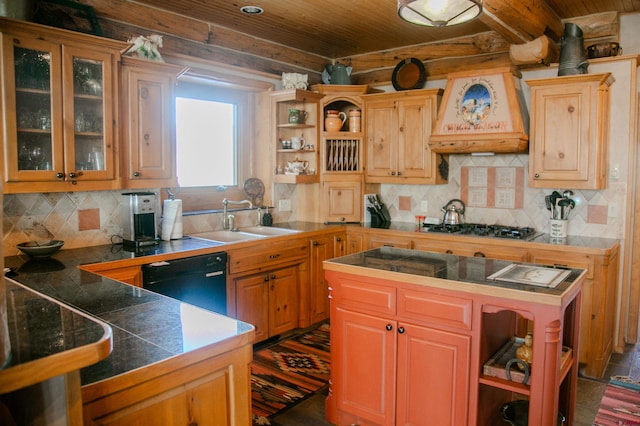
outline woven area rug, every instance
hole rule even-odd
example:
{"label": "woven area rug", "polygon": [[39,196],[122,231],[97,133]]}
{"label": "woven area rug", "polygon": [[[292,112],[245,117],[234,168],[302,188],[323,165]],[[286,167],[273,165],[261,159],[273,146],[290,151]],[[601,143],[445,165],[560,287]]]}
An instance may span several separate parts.
{"label": "woven area rug", "polygon": [[607,386],[597,414],[593,424],[595,426],[621,426],[640,425],[640,385],[634,382],[623,380],[611,380]]}
{"label": "woven area rug", "polygon": [[253,415],[253,425],[271,425],[270,418],[292,407],[311,396],[320,389],[328,384],[330,373],[329,326],[325,323],[316,328],[301,335],[273,344],[254,353],[254,359],[251,365],[252,407]]}

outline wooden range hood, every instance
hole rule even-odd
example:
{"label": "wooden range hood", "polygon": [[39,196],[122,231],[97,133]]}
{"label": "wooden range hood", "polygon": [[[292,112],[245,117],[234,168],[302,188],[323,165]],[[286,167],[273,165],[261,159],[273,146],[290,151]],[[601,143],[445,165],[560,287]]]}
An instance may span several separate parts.
{"label": "wooden range hood", "polygon": [[489,153],[528,153],[528,135],[529,119],[520,82],[521,74],[512,66],[492,69],[468,71],[449,74],[441,107],[429,143],[430,148],[433,152],[445,154]]}

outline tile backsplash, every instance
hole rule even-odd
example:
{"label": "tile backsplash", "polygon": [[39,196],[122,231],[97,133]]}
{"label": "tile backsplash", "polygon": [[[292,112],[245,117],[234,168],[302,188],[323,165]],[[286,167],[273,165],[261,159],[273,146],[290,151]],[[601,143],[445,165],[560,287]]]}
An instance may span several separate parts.
{"label": "tile backsplash", "polygon": [[[414,223],[416,214],[440,219],[444,216],[440,209],[451,199],[460,198],[467,204],[464,220],[471,223],[496,223],[504,225],[529,226],[548,233],[549,213],[546,209],[544,198],[553,189],[528,188],[526,184],[527,155],[499,155],[487,157],[466,155],[450,155],[449,182],[445,185],[381,185],[380,198],[390,211],[392,221]],[[14,194],[4,195],[3,210],[3,246],[5,255],[17,254],[16,244],[33,239],[59,239],[65,241],[65,249],[121,242],[122,231],[122,213],[126,200],[119,191],[97,191],[93,192]],[[608,189],[600,191],[585,191],[573,190],[576,206],[569,219],[569,234],[593,237],[623,238],[624,212],[608,208],[610,204],[623,206],[625,190],[620,182],[611,182]],[[221,213],[183,216],[184,235],[221,229]],[[297,185],[275,185],[274,202],[281,199],[296,200]],[[257,224],[257,212],[253,210],[235,212],[237,226],[251,226]],[[298,220],[295,210],[281,213],[277,208],[272,211],[275,223]],[[555,188],[560,191],[573,188]]]}

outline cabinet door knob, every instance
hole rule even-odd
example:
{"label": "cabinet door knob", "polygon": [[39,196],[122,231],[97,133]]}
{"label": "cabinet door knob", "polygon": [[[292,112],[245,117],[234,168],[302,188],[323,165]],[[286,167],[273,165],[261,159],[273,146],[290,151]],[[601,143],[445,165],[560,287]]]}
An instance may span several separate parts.
{"label": "cabinet door knob", "polygon": [[402,175],[402,173],[403,172],[399,171],[397,173],[398,176]]}
{"label": "cabinet door knob", "polygon": [[71,179],[75,179],[77,176],[75,172],[71,172],[70,171],[69,176]]}
{"label": "cabinet door knob", "polygon": [[398,333],[401,334],[403,334],[405,331],[404,327],[399,327],[398,329]]}
{"label": "cabinet door knob", "polygon": [[274,280],[275,278],[276,280],[276,275],[274,274],[273,273],[270,277],[270,279]]}
{"label": "cabinet door knob", "polygon": [[133,176],[137,178],[138,177],[140,177],[140,172],[136,171],[133,173]]}
{"label": "cabinet door knob", "polygon": [[453,251],[449,249],[444,253],[449,254],[453,254]]}
{"label": "cabinet door knob", "polygon": [[486,255],[482,252],[475,252],[474,255],[474,257],[486,257]]}
{"label": "cabinet door knob", "polygon": [[316,246],[320,245],[319,244],[318,241],[313,241],[313,245]]}
{"label": "cabinet door knob", "polygon": [[385,328],[386,328],[387,331],[391,331],[393,328],[391,324],[387,324]]}
{"label": "cabinet door knob", "polygon": [[269,280],[269,276],[268,275],[264,277],[264,282],[268,282]]}
{"label": "cabinet door knob", "polygon": [[59,172],[57,173],[56,174],[56,178],[60,179],[64,178],[64,174],[65,173]]}
{"label": "cabinet door knob", "polygon": [[534,179],[535,177],[536,179],[540,177],[539,173],[535,173],[534,175]]}
{"label": "cabinet door knob", "polygon": [[338,242],[342,241],[341,237],[336,237],[336,241]]}

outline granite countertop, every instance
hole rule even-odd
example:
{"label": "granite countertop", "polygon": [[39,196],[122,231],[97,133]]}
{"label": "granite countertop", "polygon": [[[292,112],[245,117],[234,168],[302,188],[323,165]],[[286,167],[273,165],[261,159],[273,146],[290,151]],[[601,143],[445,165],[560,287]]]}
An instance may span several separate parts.
{"label": "granite countertop", "polygon": [[[137,253],[128,252],[119,245],[62,250],[49,259],[34,260],[24,255],[5,257],[5,266],[12,269],[6,281],[10,283],[14,280],[27,287],[52,298],[71,308],[90,315],[110,326],[112,330],[113,350],[110,356],[99,362],[81,369],[81,384],[85,385],[107,379],[186,352],[252,331],[252,325],[189,305],[168,297],[115,281],[78,268],[81,264],[95,263],[125,259],[134,256],[149,256],[153,254],[184,252],[210,247],[215,249],[216,245],[200,239],[186,239],[177,241],[162,242],[151,250]],[[47,352],[54,341],[32,339],[33,350]],[[29,324],[29,328],[38,329],[38,324]],[[211,328],[202,326],[211,323]],[[41,331],[36,335],[47,335]],[[82,342],[82,336],[76,337]]]}
{"label": "granite countertop", "polygon": [[[587,247],[591,249],[601,249],[605,250],[616,246],[620,241],[613,238],[589,237],[570,235],[566,238],[559,239],[550,237],[549,233],[539,233],[530,239],[515,239],[488,237],[455,233],[450,234],[430,232],[425,226],[417,229],[415,223],[403,222],[391,222],[384,228],[372,228],[370,223],[361,224],[360,227],[367,229],[372,229],[411,233],[418,233],[422,236],[431,236],[442,239],[464,239],[467,241],[486,241],[499,242],[512,245],[533,246],[542,247],[551,245],[552,246]],[[351,224],[348,226],[360,226]]]}
{"label": "granite countertop", "polygon": [[0,394],[11,392],[93,364],[108,357],[112,347],[112,330],[108,325],[89,316],[71,309],[16,283],[6,280],[3,287],[0,282],[0,290],[4,290],[1,310],[4,321],[0,330]]}
{"label": "granite countertop", "polygon": [[535,298],[539,302],[557,304],[558,298],[565,295],[586,271],[582,269],[544,268],[559,272],[568,271],[568,276],[555,287],[550,287],[503,281],[487,278],[515,262],[490,259],[481,257],[468,257],[389,247],[378,248],[325,261],[324,266],[325,270],[349,273],[424,285],[439,288],[491,295],[501,294],[502,296],[525,301]]}
{"label": "granite countertop", "polygon": [[[242,334],[252,332],[253,326],[222,315],[199,309],[164,296],[106,278],[78,268],[83,265],[129,260],[133,259],[145,263],[169,256],[175,258],[226,250],[230,245],[187,236],[183,239],[166,242],[139,250],[126,249],[120,244],[61,250],[49,259],[33,260],[23,254],[5,257],[5,266],[11,268],[8,281],[12,280],[79,311],[102,321],[112,328],[113,351],[109,357],[81,370],[82,385],[89,384],[131,371],[158,361],[184,353],[198,347],[211,344]],[[506,266],[509,262],[478,258],[461,258],[433,253],[409,251],[403,254],[405,260],[385,266],[381,263],[374,267],[371,262],[375,256],[384,261],[388,247],[348,256],[331,261],[343,265],[361,266],[367,258],[369,263],[366,267],[420,276],[420,264],[431,264],[430,271],[434,271],[434,263],[438,265],[437,274],[444,275],[444,279],[509,289],[514,284],[487,282],[483,277]],[[319,232],[332,229],[340,229],[344,225],[303,222],[292,222],[273,226],[308,232]],[[569,236],[565,243],[569,245],[607,249],[617,244],[617,240],[575,237]],[[391,223],[389,231],[416,232],[415,223]],[[203,323],[216,324],[199,340],[193,340],[191,331],[197,328],[201,332]],[[513,243],[547,245],[553,243],[545,233],[531,241],[516,241]],[[554,295],[563,290],[561,285],[555,289],[533,288],[523,290],[540,294]],[[354,227],[368,228],[368,224],[356,225],[348,224]],[[46,354],[47,348],[37,350]],[[441,238],[450,237],[438,233]]]}

